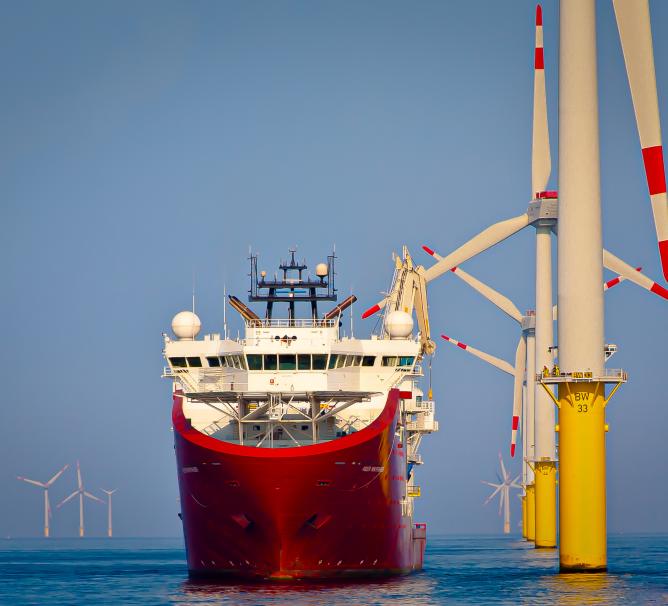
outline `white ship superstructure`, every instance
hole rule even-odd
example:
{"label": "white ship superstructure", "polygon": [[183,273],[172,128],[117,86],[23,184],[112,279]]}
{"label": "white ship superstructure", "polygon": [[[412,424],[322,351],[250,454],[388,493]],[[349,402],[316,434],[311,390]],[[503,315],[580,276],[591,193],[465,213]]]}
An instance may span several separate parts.
{"label": "white ship superstructure", "polygon": [[[419,489],[413,485],[412,467],[422,462],[418,451],[422,435],[438,430],[431,394],[424,394],[417,381],[422,377],[422,345],[419,335],[414,335],[411,313],[386,307],[381,333],[364,340],[341,335],[341,314],[356,298],[351,296],[322,317],[318,317],[318,299],[335,300],[333,257],[316,267],[316,279],[302,277],[306,266],[296,262],[293,250],[291,260],[279,266],[284,275],[267,281],[265,271],[257,276],[257,257],[251,257],[251,301],[266,302],[266,317],[261,318],[233,296],[229,301],[245,320],[244,338],[231,339],[213,332],[197,339],[201,322],[193,312],[182,312],[175,317],[172,325],[177,341],[165,335],[164,354],[168,364],[163,375],[173,380],[174,390],[184,393],[183,411],[193,428],[204,434],[229,443],[262,448],[290,448],[322,443],[352,434],[370,425],[385,408],[390,389],[400,390],[401,410],[396,439],[405,448],[407,467],[405,478],[408,498],[419,495]],[[288,318],[272,318],[275,303],[288,303]],[[295,305],[310,302],[310,318],[297,318]],[[402,279],[396,273],[392,290],[401,301]],[[318,295],[318,289],[326,290],[328,294]]]}

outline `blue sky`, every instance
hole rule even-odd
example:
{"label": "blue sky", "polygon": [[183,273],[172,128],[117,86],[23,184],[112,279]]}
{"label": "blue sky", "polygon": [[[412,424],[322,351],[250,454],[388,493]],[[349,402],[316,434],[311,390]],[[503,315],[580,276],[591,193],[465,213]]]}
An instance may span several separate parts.
{"label": "blue sky", "polygon": [[[223,288],[245,299],[250,245],[270,270],[292,245],[314,265],[336,245],[340,294],[357,293],[356,334],[366,334],[373,322],[358,320],[392,278],[391,252],[406,243],[420,263],[430,261],[419,249],[424,242],[445,254],[491,223],[523,212],[529,200],[534,3],[530,2],[144,2],[25,2],[6,5],[0,31],[3,92],[0,96],[0,196],[4,220],[1,314],[6,318],[2,355],[4,404],[0,434],[0,536],[32,536],[41,531],[40,491],[13,479],[18,474],[45,480],[65,463],[80,459],[88,489],[115,488],[115,526],[119,535],[179,535],[176,481],[170,426],[170,386],[162,379],[161,337],[175,312],[189,306],[194,272],[198,311],[207,333],[221,330]],[[665,476],[667,409],[663,382],[668,313],[663,300],[626,283],[606,294],[606,340],[621,347],[610,366],[628,369],[630,380],[608,406],[608,518],[611,531],[667,531],[668,489],[657,480]],[[419,482],[423,488],[416,519],[428,522],[432,532],[496,532],[502,528],[494,507],[481,507],[487,492],[480,479],[495,480],[498,452],[508,453],[512,379],[443,342],[433,361],[433,381],[441,431],[425,440]],[[632,108],[611,3],[600,1],[598,15],[603,222],[605,247],[658,280],[661,274]],[[512,322],[452,276],[444,275],[430,290],[432,328],[512,361],[518,334]],[[466,270],[500,290],[524,310],[532,306],[534,232],[529,229],[465,265]],[[546,66],[554,168],[549,188],[557,186],[557,2],[544,3]],[[668,38],[654,34],[656,67],[663,124],[668,120]],[[77,524],[76,504],[68,504],[53,520],[54,535],[73,535]],[[91,535],[103,533],[104,508],[91,502],[88,516]],[[53,501],[72,491],[75,477],[70,472],[53,488]],[[654,25],[668,22],[668,3],[651,2]]]}

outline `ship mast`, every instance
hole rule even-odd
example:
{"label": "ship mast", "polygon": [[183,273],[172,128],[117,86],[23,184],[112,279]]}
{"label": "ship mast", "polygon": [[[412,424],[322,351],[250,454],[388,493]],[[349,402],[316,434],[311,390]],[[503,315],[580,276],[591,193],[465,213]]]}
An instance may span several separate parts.
{"label": "ship mast", "polygon": [[253,254],[249,257],[251,266],[250,277],[251,283],[249,293],[249,302],[266,302],[266,319],[271,321],[274,309],[274,303],[288,303],[288,317],[291,322],[296,319],[295,310],[296,302],[310,303],[312,320],[318,319],[318,301],[336,301],[337,297],[334,279],[335,273],[334,268],[335,254],[333,253],[327,257],[327,263],[320,263],[316,266],[314,279],[305,273],[308,268],[304,261],[298,262],[295,258],[296,249],[289,249],[290,259],[279,264],[279,272],[274,275],[273,279],[267,279],[267,272],[263,270],[258,273],[257,263],[259,256]]}

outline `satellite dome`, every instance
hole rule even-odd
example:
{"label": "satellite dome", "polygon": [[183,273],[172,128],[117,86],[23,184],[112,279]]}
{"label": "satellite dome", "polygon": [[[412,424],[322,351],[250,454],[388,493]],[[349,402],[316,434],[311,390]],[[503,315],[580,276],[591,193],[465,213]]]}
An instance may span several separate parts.
{"label": "satellite dome", "polygon": [[327,276],[328,274],[328,267],[326,263],[320,263],[316,265],[315,272],[318,277],[323,278]]}
{"label": "satellite dome", "polygon": [[411,315],[403,311],[392,311],[385,317],[385,330],[391,339],[406,339],[412,334],[414,323]]}
{"label": "satellite dome", "polygon": [[171,325],[173,333],[180,339],[187,340],[192,340],[197,336],[201,328],[201,322],[198,316],[194,313],[190,311],[181,311],[174,316]]}

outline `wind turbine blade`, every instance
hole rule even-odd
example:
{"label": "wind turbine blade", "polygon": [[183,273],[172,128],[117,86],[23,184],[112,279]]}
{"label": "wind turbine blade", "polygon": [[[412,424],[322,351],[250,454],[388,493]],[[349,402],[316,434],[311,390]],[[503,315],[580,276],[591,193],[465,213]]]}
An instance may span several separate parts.
{"label": "wind turbine blade", "polygon": [[459,267],[454,267],[451,271],[457,276],[491,302],[516,322],[521,323],[522,319],[522,314],[512,301],[494,289],[488,286],[463,270]]}
{"label": "wind turbine blade", "polygon": [[515,365],[514,393],[513,398],[513,412],[512,423],[511,444],[510,449],[511,457],[514,457],[516,448],[518,430],[522,406],[522,389],[524,378],[526,359],[526,338],[523,332],[516,348]]}
{"label": "wind turbine blade", "polygon": [[84,496],[88,497],[90,499],[97,501],[97,502],[104,503],[104,501],[98,497],[86,491],[83,491]]}
{"label": "wind turbine blade", "polygon": [[455,345],[461,349],[485,361],[491,365],[511,375],[514,375],[515,371],[513,367],[506,361],[481,351],[466,344],[458,341],[445,335],[440,335],[443,339]]}
{"label": "wind turbine blade", "polygon": [[649,7],[647,0],[613,0],[614,7],[634,109],[652,208],[664,278],[668,281],[668,202],[662,144],[654,62]]}
{"label": "wind turbine blade", "polygon": [[[625,276],[619,275],[618,276],[604,283],[604,292],[626,280]],[[642,267],[637,267],[635,268],[638,272],[642,271]]]}
{"label": "wind turbine blade", "polygon": [[498,515],[500,516],[502,515],[504,499],[504,490],[499,496],[499,500]]}
{"label": "wind turbine blade", "polygon": [[490,248],[524,228],[529,224],[529,218],[526,213],[521,215],[495,224],[482,231],[467,242],[426,270],[424,276],[427,283],[451,269],[459,265],[483,251]]}
{"label": "wind turbine blade", "polygon": [[481,480],[481,484],[482,483],[494,488],[499,488],[503,485],[501,484],[495,484],[488,481]]}
{"label": "wind turbine blade", "polygon": [[77,472],[78,486],[80,492],[83,489],[82,480],[81,474],[79,461],[77,461]]}
{"label": "wind turbine blade", "polygon": [[503,481],[504,485],[505,484],[508,478],[508,474],[505,467],[501,453],[499,451],[499,460],[502,473]]}
{"label": "wind turbine blade", "polygon": [[532,164],[532,198],[546,189],[551,171],[551,160],[548,123],[544,64],[543,41],[542,10],[541,5],[536,6],[536,21],[534,67],[534,94],[533,117]]}
{"label": "wind turbine blade", "polygon": [[365,319],[378,312],[384,308],[388,301],[387,297],[380,301],[375,305],[365,311],[362,315],[362,319]]}
{"label": "wind turbine blade", "polygon": [[487,505],[499,492],[503,486],[501,483],[494,491],[484,502],[483,505]]}
{"label": "wind turbine blade", "polygon": [[657,295],[668,300],[668,290],[658,284],[611,253],[604,249],[603,252],[603,265],[608,269],[621,275],[628,280]]}
{"label": "wind turbine blade", "polygon": [[69,465],[70,464],[66,464],[63,468],[58,471],[47,483],[47,486],[51,486],[64,472],[64,471],[68,469]]}
{"label": "wind turbine blade", "polygon": [[67,502],[69,501],[80,494],[80,490],[77,490],[57,504],[58,509]]}
{"label": "wind turbine blade", "polygon": [[17,479],[34,485],[38,486],[42,488],[46,488],[47,484],[37,481],[20,476],[18,476]]}

